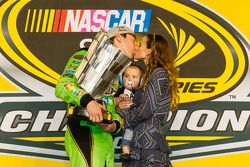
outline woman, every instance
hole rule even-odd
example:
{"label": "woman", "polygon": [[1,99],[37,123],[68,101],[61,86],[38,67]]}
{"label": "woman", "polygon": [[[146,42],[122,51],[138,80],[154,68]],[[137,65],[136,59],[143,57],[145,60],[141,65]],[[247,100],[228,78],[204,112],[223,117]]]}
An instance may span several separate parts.
{"label": "woman", "polygon": [[134,102],[137,107],[129,109],[128,114],[125,119],[125,128],[130,128],[134,131],[131,148],[130,161],[123,163],[123,166],[134,166],[138,167],[142,166],[159,167],[170,167],[171,165],[169,158],[170,149],[167,141],[165,137],[163,128],[167,121],[168,115],[170,111],[175,111],[179,101],[179,97],[177,93],[177,83],[176,79],[177,75],[176,69],[174,65],[174,59],[168,43],[162,36],[154,34],[147,34],[142,39],[139,45],[136,49],[135,54],[135,59],[143,59],[147,67],[143,79],[143,84],[141,89],[137,90],[134,98]]}

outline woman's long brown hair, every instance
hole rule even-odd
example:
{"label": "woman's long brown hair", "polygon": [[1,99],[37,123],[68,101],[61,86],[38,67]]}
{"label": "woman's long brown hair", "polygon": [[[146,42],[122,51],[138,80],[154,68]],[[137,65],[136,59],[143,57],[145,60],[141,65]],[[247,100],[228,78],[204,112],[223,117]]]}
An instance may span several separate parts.
{"label": "woman's long brown hair", "polygon": [[174,65],[174,57],[169,45],[166,39],[165,40],[162,36],[155,34],[147,34],[147,48],[151,48],[152,49],[150,57],[148,63],[146,71],[143,78],[143,83],[142,87],[145,91],[146,86],[147,88],[149,78],[151,74],[157,67],[161,67],[165,69],[167,71],[169,79],[171,83],[172,89],[172,94],[171,98],[170,107],[171,111],[175,111],[177,108],[179,101],[179,97],[177,89],[177,73],[176,69]]}

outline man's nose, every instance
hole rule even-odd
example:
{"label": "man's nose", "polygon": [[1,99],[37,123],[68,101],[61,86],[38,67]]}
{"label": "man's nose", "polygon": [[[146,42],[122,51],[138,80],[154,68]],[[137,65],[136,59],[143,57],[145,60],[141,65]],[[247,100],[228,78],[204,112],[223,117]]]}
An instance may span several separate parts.
{"label": "man's nose", "polygon": [[135,45],[134,49],[135,48],[136,51],[138,49],[138,45]]}

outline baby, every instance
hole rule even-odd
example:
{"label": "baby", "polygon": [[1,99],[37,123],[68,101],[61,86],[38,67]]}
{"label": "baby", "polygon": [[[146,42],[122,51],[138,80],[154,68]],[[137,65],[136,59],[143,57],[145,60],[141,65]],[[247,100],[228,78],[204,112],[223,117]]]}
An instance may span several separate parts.
{"label": "baby", "polygon": [[[134,64],[132,63],[131,65],[126,68],[124,73],[123,74],[121,79],[119,79],[120,84],[123,85],[123,86],[119,88],[114,96],[116,100],[116,104],[119,103],[118,97],[122,99],[123,98],[130,98],[131,100],[131,105],[129,106],[119,107],[122,109],[119,113],[119,110],[118,112],[122,117],[126,117],[127,111],[127,109],[125,108],[133,107],[133,105],[132,100],[133,100],[136,89],[140,87],[141,83],[141,78],[143,74],[143,69],[135,63]],[[130,145],[133,135],[133,131],[130,129],[124,129],[123,133],[122,142],[122,152],[121,159],[125,160],[130,158]]]}

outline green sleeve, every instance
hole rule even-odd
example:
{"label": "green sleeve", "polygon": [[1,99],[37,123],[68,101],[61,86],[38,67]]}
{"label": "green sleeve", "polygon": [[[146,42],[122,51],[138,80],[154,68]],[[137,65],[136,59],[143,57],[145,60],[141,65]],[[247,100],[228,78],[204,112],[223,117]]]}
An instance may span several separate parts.
{"label": "green sleeve", "polygon": [[57,84],[56,85],[55,91],[55,95],[63,100],[67,103],[70,103],[78,106],[82,106],[86,107],[87,103],[94,99],[83,89],[79,87],[75,74],[81,63],[83,59],[87,52],[86,50],[80,50],[71,57],[67,63],[65,68]]}

